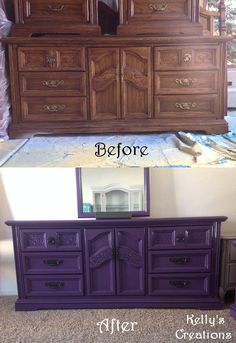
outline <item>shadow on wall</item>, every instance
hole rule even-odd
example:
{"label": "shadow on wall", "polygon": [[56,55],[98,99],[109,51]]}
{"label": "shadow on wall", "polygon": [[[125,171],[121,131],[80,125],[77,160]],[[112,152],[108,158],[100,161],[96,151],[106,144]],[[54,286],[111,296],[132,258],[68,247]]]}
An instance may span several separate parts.
{"label": "shadow on wall", "polygon": [[3,179],[0,173],[0,204],[1,202],[0,211],[0,295],[7,295],[16,293],[16,285],[14,265],[13,248],[11,230],[5,225],[5,221],[12,218],[12,213],[4,187]]}

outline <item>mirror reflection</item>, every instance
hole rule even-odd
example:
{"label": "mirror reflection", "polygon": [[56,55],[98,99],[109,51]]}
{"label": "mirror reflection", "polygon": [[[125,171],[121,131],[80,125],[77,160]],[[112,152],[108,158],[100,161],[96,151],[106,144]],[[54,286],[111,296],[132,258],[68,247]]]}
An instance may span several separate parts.
{"label": "mirror reflection", "polygon": [[79,171],[79,175],[77,175],[77,182],[79,181],[80,185],[78,185],[80,190],[78,199],[79,201],[80,211],[85,214],[103,212],[143,212],[147,210],[147,192],[148,170],[141,168],[117,168],[113,169],[107,168],[96,169],[84,168]]}

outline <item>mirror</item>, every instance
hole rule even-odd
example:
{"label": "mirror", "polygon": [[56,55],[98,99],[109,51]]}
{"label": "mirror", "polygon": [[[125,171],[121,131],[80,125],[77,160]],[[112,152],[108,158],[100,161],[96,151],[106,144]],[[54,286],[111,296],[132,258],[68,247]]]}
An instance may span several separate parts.
{"label": "mirror", "polygon": [[78,168],[76,171],[77,193],[78,199],[78,213],[79,217],[90,218],[94,217],[100,213],[119,213],[122,218],[122,213],[130,212],[132,216],[147,216],[150,214],[149,203],[149,172],[148,168],[81,168],[83,169]]}

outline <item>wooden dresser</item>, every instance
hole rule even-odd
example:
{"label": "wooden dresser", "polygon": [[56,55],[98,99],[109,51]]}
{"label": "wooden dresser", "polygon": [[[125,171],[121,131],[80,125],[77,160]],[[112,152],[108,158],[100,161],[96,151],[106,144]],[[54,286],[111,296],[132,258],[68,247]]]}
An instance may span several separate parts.
{"label": "wooden dresser", "polygon": [[[104,9],[104,5],[99,7],[96,0],[45,1],[27,0],[17,0],[16,5],[16,23],[13,27],[12,34],[5,42],[9,45],[9,55],[12,101],[12,121],[10,132],[12,137],[42,133],[50,134],[79,133],[104,133],[178,131],[203,131],[211,133],[220,133],[227,132],[227,124],[224,118],[227,106],[226,57],[226,44],[229,39],[221,29],[222,36],[204,35],[199,21],[199,2],[195,0],[167,0],[153,4],[149,1],[120,1],[120,21],[116,35],[100,35],[97,8]],[[100,14],[99,18],[106,18]]]}
{"label": "wooden dresser", "polygon": [[220,241],[220,232],[221,222],[226,220],[226,217],[199,217],[193,218],[110,220],[45,221],[12,221],[5,223],[12,227],[19,298],[16,303],[16,310],[58,309],[69,308],[135,308],[139,307],[156,308],[187,308],[210,309],[220,308],[219,289]]}

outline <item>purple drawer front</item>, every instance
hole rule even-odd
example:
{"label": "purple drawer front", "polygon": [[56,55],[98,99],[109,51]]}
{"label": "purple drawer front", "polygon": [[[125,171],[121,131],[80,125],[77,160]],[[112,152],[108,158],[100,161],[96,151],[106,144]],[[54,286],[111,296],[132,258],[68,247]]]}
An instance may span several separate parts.
{"label": "purple drawer front", "polygon": [[148,268],[150,273],[171,272],[209,272],[211,267],[211,251],[205,250],[198,250],[192,251],[186,250],[180,251],[149,251],[149,266]]}
{"label": "purple drawer front", "polygon": [[20,238],[21,246],[22,250],[26,251],[49,250],[53,251],[54,250],[81,250],[81,230],[53,229],[47,229],[49,230],[41,229],[37,229],[33,230],[29,229],[24,229],[20,231]]}
{"label": "purple drawer front", "polygon": [[169,275],[161,274],[149,274],[149,295],[205,295],[209,294],[209,286],[210,278],[209,274],[186,274],[180,273],[182,274],[167,274]]}
{"label": "purple drawer front", "polygon": [[149,249],[157,250],[162,249],[180,249],[187,248],[185,249],[199,248],[197,249],[206,248],[210,248],[211,246],[212,230],[212,226],[188,226],[184,227],[167,227],[159,228],[161,227],[155,228],[156,227],[149,228],[148,235],[148,241]]}
{"label": "purple drawer front", "polygon": [[59,253],[61,254],[55,253],[37,253],[26,253],[22,254],[23,265],[24,273],[39,274],[59,274],[82,273],[82,253]]}
{"label": "purple drawer front", "polygon": [[32,275],[30,276],[25,276],[24,280],[25,282],[25,289],[26,297],[43,296],[57,297],[58,295],[63,296],[83,296],[83,279],[82,275],[73,276],[73,275],[68,276],[60,275],[55,275],[51,276],[45,275]]}

